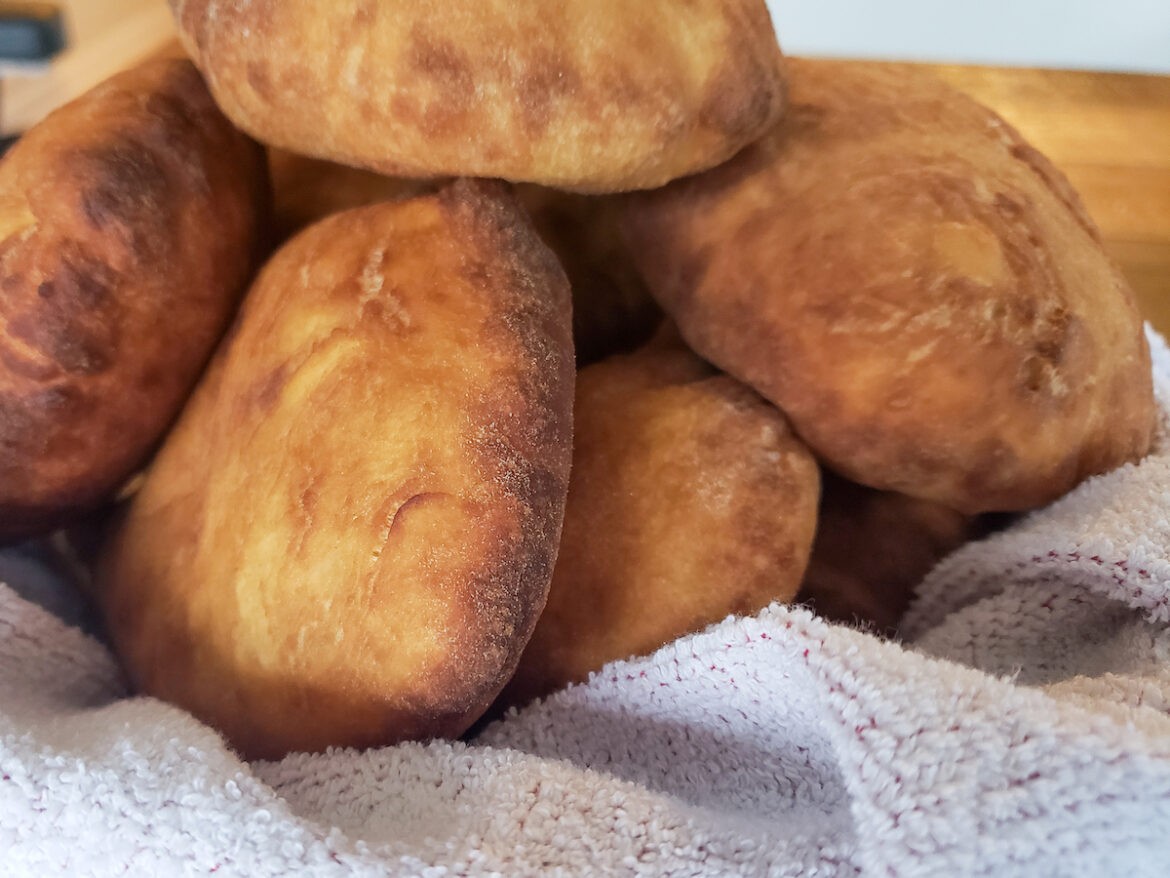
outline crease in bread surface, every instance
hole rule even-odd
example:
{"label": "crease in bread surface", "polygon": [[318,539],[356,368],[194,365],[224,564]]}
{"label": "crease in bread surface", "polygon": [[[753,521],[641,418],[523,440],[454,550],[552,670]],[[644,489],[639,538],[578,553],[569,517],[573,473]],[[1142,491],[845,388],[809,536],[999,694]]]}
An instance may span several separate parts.
{"label": "crease in bread surface", "polygon": [[101,565],[99,595],[118,651],[139,688],[184,706],[226,734],[232,744],[250,757],[459,734],[483,712],[511,673],[544,602],[560,532],[569,465],[573,374],[566,278],[502,185],[463,181],[427,196],[350,210],[311,226],[292,239],[262,271],[228,340],[149,474]]}

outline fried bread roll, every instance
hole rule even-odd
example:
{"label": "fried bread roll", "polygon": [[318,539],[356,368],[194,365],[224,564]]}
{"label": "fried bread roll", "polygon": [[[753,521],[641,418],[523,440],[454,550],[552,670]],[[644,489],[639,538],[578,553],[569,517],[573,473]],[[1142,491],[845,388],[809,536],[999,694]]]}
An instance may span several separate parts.
{"label": "fried bread roll", "polygon": [[833,621],[863,624],[886,634],[892,634],[913,597],[916,586],[943,557],[986,531],[980,520],[934,503],[890,492],[875,491],[826,473],[822,477],[822,492],[816,537],[798,600],[809,602],[818,614]]}
{"label": "fried bread roll", "polygon": [[184,45],[207,75],[221,106],[241,127],[274,146],[400,176],[423,177],[462,175],[527,181],[584,191],[612,191],[654,186],[721,162],[765,131],[783,107],[782,60],[764,0],[693,0],[689,3],[580,0],[552,4],[530,0],[490,0],[458,5],[429,2],[343,0],[242,3],[226,0],[170,0]]}
{"label": "fried bread roll", "polygon": [[610,661],[649,653],[673,639],[735,614],[754,613],[772,601],[791,600],[801,582],[813,538],[819,487],[818,466],[778,411],[736,380],[719,374],[687,350],[660,338],[633,354],[611,358],[580,371],[576,399],[573,465],[563,536],[547,604],[516,673],[502,695],[501,705],[522,703],[578,680]]}
{"label": "fried bread roll", "polygon": [[0,470],[0,539],[25,536],[60,525],[102,501],[142,464],[178,412],[232,314],[254,268],[270,204],[262,149],[237,131],[217,109],[194,66],[186,60],[162,60],[121,73],[45,118],[11,149],[0,164]]}
{"label": "fried bread roll", "polygon": [[922,73],[903,67],[792,60],[790,112],[768,137],[712,172],[628,198],[623,227],[643,278],[695,350],[784,409],[797,431],[829,466],[854,481],[935,501],[967,513],[1022,510],[1052,501],[1086,477],[1141,457],[1149,448],[1154,417],[1149,354],[1132,292],[1102,249],[1099,234],[1064,177],[992,112]]}
{"label": "fried bread roll", "polygon": [[502,185],[461,181],[433,195],[339,213],[303,231],[276,254],[255,282],[232,332],[151,469],[99,567],[96,591],[114,644],[136,688],[179,704],[216,728],[246,757],[459,735],[486,709],[512,671],[544,602],[560,532],[570,459],[573,367],[565,276]]}

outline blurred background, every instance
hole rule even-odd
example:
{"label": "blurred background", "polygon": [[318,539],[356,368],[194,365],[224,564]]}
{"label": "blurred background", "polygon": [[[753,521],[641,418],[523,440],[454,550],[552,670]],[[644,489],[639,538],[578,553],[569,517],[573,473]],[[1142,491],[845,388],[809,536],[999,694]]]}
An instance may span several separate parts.
{"label": "blurred background", "polygon": [[[1170,74],[1170,0],[984,0],[978,3],[951,3],[926,0],[767,0],[783,48],[792,54]],[[51,65],[32,70],[28,64],[0,64],[0,134],[23,130],[51,107],[77,94],[89,85],[157,50],[174,35],[166,0],[58,0],[46,5],[60,9],[67,46]],[[0,1],[0,10],[17,10],[38,4]]]}
{"label": "blurred background", "polygon": [[10,135],[25,130],[52,109],[117,71],[133,64],[156,52],[173,37],[174,30],[166,0],[54,0],[50,3],[8,2],[0,0],[0,22],[17,34],[21,16],[31,17],[49,27],[47,16],[54,9],[58,11],[59,25],[64,31],[64,49],[48,63],[31,63],[26,59],[0,59],[0,135]]}

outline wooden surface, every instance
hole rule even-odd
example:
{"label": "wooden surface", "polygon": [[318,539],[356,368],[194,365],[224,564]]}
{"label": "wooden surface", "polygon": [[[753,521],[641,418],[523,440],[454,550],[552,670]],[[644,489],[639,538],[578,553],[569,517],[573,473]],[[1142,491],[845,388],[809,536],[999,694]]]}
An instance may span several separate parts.
{"label": "wooden surface", "polygon": [[173,20],[165,0],[63,0],[67,38],[66,48],[49,66],[34,73],[0,69],[4,74],[0,80],[0,137],[19,134],[36,123],[56,107],[78,96],[99,82],[157,52],[174,34]]}
{"label": "wooden surface", "polygon": [[931,66],[939,76],[997,111],[1066,173],[1100,227],[1110,251],[1129,280],[1148,319],[1163,333],[1170,333],[1170,77],[984,67]]}

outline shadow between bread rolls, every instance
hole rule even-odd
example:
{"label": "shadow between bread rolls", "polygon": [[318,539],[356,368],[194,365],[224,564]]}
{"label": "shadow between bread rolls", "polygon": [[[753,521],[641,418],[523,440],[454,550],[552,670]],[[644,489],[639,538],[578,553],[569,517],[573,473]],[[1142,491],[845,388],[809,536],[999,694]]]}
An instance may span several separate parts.
{"label": "shadow between bread rolls", "polygon": [[570,280],[572,291],[574,343],[578,367],[586,366],[614,354],[631,352],[649,340],[662,322],[662,313],[638,274],[618,228],[618,213],[612,197],[579,195],[533,185],[516,186],[517,196],[528,212],[542,238],[558,257]]}
{"label": "shadow between bread rolls", "polygon": [[461,734],[490,704],[513,670],[545,600],[560,533],[569,471],[574,377],[567,286],[563,273],[502,184],[458,180],[435,194],[342,212],[307,228],[282,248],[260,273],[230,334],[161,451],[99,564],[97,591],[111,638],[136,688],[184,707],[219,730],[248,758]]}
{"label": "shadow between bread rolls", "polygon": [[934,502],[867,488],[826,472],[822,474],[822,488],[815,540],[797,601],[809,604],[816,614],[831,621],[861,626],[890,637],[896,634],[899,621],[909,607],[918,585],[940,560],[969,541],[987,535],[995,526],[987,517],[970,517]]}
{"label": "shadow between bread rolls", "polygon": [[267,155],[273,193],[272,223],[274,240],[279,245],[305,227],[332,214],[353,208],[389,201],[398,201],[434,191],[450,179],[416,180],[393,177],[378,173],[275,148],[268,148]]}

